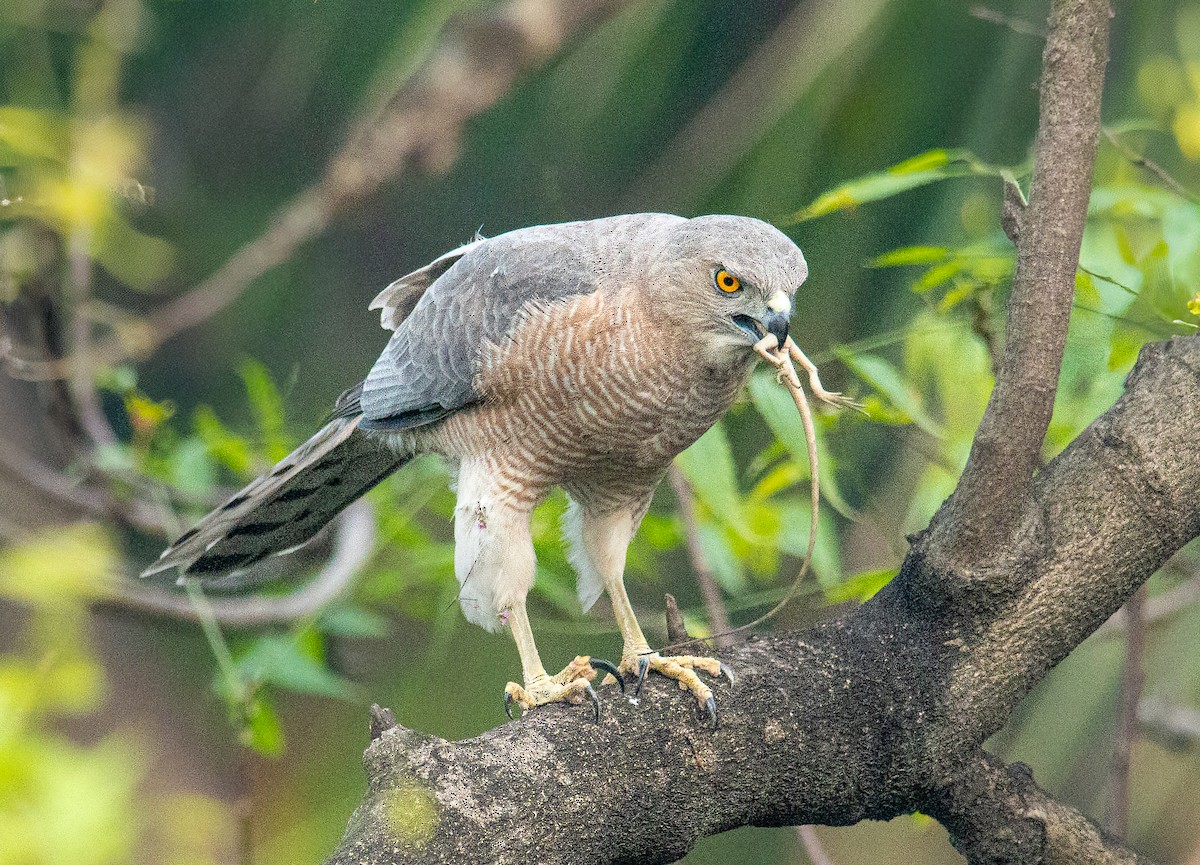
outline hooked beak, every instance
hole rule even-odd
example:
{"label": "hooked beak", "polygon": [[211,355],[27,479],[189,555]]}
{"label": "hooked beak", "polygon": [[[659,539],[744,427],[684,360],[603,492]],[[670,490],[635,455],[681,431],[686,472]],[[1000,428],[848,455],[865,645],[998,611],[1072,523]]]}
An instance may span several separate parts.
{"label": "hooked beak", "polygon": [[767,300],[767,314],[760,320],[744,315],[733,315],[733,321],[757,343],[761,339],[768,333],[775,336],[781,348],[788,338],[789,321],[792,309],[791,299],[782,291],[775,291]]}
{"label": "hooked beak", "polygon": [[733,315],[733,322],[749,336],[753,343],[758,343],[767,333],[774,334],[780,347],[788,338],[789,319],[785,314],[778,312],[770,312],[761,320],[743,315]]}
{"label": "hooked beak", "polygon": [[780,290],[775,290],[767,300],[768,315],[764,319],[762,323],[767,332],[775,336],[781,348],[786,341],[788,336],[788,325],[792,310],[792,302],[786,293]]}
{"label": "hooked beak", "polygon": [[770,312],[761,323],[767,332],[775,336],[778,341],[778,345],[782,347],[788,338],[789,320],[788,316],[780,312]]}

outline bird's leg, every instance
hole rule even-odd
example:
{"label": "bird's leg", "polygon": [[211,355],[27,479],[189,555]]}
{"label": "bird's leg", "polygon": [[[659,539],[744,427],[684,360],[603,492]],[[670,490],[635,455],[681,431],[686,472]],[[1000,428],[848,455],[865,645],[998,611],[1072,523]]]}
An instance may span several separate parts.
{"label": "bird's leg", "polygon": [[508,683],[505,689],[505,711],[511,718],[513,702],[526,710],[552,702],[584,703],[590,701],[598,718],[598,700],[590,685],[596,669],[615,670],[614,664],[580,657],[555,676],[547,674],[536,647],[527,612],[526,597],[533,584],[536,571],[536,558],[530,531],[530,508],[513,505],[495,485],[496,472],[485,462],[465,459],[460,466],[455,522],[455,571],[460,583],[460,602],[467,619],[494,630],[497,626],[510,628],[519,653],[524,684]]}
{"label": "bird's leg", "polygon": [[560,672],[552,676],[547,673],[540,659],[529,622],[524,600],[512,602],[505,611],[507,620],[517,646],[522,665],[524,686],[509,681],[505,690],[505,709],[511,719],[511,706],[515,702],[524,710],[553,702],[565,702],[578,704],[590,699],[595,720],[599,720],[599,700],[591,684],[597,669],[616,674],[616,668],[608,662],[579,655]]}
{"label": "bird's leg", "polygon": [[647,673],[653,672],[675,680],[681,689],[691,692],[701,707],[707,711],[715,728],[717,721],[715,700],[712,690],[697,674],[697,669],[713,676],[726,675],[732,684],[732,676],[727,667],[715,658],[700,656],[663,656],[651,649],[638,622],[624,585],[623,576],[627,548],[638,521],[631,512],[623,512],[602,516],[584,515],[583,540],[589,559],[599,574],[610,599],[617,624],[623,639],[622,659],[618,666],[621,673],[636,680],[635,697],[639,695]]}

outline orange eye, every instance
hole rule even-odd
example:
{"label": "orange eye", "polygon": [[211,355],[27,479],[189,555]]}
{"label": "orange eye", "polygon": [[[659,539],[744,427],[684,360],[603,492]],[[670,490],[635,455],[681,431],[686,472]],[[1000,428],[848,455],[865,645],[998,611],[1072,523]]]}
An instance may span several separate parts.
{"label": "orange eye", "polygon": [[738,291],[741,286],[740,280],[735,276],[724,269],[719,269],[714,276],[714,280],[718,288],[724,292],[731,293]]}

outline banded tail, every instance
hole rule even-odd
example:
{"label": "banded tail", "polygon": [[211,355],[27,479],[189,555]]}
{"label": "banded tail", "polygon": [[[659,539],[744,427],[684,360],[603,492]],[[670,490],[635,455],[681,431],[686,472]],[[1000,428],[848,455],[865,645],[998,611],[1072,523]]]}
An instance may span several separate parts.
{"label": "banded tail", "polygon": [[177,566],[182,574],[214,577],[243,569],[272,555],[290,552],[310,541],[334,516],[408,461],[382,443],[358,429],[361,415],[336,417],[262,477],[255,480],[177,539],[142,576],[147,577]]}

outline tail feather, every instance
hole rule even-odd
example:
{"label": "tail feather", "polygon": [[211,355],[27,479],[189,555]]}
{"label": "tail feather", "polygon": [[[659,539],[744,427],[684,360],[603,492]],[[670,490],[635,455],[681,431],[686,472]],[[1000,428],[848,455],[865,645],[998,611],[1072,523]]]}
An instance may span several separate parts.
{"label": "tail feather", "polygon": [[149,576],[177,567],[182,574],[215,577],[243,569],[271,555],[291,552],[307,543],[343,509],[404,464],[406,459],[358,429],[361,416],[335,418],[265,475],[258,478],[176,540],[142,576]]}

